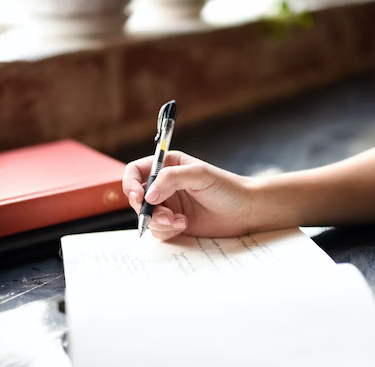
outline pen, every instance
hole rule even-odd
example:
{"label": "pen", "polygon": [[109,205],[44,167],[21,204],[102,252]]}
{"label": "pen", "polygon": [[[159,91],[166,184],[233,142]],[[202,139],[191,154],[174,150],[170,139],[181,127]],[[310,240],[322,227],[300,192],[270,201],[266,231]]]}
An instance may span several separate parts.
{"label": "pen", "polygon": [[[162,106],[159,112],[157,124],[157,133],[154,140],[157,143],[150,175],[147,182],[145,193],[146,194],[149,188],[154,181],[164,165],[165,160],[170,144],[177,115],[177,103],[173,100]],[[148,203],[144,198],[139,215],[138,232],[140,237],[144,234],[152,217],[154,206]]]}

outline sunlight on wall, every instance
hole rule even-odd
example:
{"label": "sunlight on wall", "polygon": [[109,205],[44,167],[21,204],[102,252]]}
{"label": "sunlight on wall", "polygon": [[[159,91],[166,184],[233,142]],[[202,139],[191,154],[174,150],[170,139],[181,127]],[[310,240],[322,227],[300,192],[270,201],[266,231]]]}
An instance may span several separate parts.
{"label": "sunlight on wall", "polygon": [[259,17],[271,13],[278,0],[263,0],[259,1],[239,0],[212,0],[207,3],[202,12],[202,16],[203,20],[211,24],[226,25],[233,25],[258,19]]}
{"label": "sunlight on wall", "polygon": [[[185,33],[208,29],[212,26],[224,27],[236,25],[256,20],[266,15],[274,14],[279,7],[282,0],[207,0],[200,15],[199,2],[193,2],[189,0],[182,0],[179,6],[172,2],[153,0],[134,0],[134,4],[140,6],[144,3],[147,8],[138,8],[139,12],[134,17],[130,17],[125,29],[131,32],[133,27],[136,34],[144,30],[151,34],[157,34],[161,29],[166,33]],[[46,39],[40,36],[41,30],[50,36],[51,32],[46,31],[45,24],[41,24],[27,13],[27,8],[32,7],[32,2],[28,2],[29,6],[21,6],[23,0],[0,0],[0,61],[10,61],[24,59],[30,60],[72,51],[100,47],[102,43],[92,40],[85,40],[73,37],[69,39]],[[369,0],[286,0],[291,8],[296,11],[316,9],[344,4],[369,2]],[[194,16],[195,6],[199,11]],[[47,2],[56,0],[43,0]],[[33,30],[32,25],[36,26]]]}
{"label": "sunlight on wall", "polygon": [[[210,0],[204,8],[202,12],[202,18],[208,23],[217,25],[226,26],[234,25],[256,20],[263,16],[270,15],[275,13],[282,0]],[[298,11],[315,10],[328,7],[337,6],[354,3],[361,3],[370,2],[373,0],[287,0],[288,3],[293,10]]]}
{"label": "sunlight on wall", "polygon": [[[205,20],[210,23],[221,24],[229,24],[243,22],[255,19],[270,12],[275,8],[275,4],[279,3],[283,0],[208,0],[202,15]],[[28,17],[27,10],[27,6],[22,6],[22,0],[0,0],[0,23],[7,24],[20,24]],[[358,3],[369,2],[373,0],[288,0],[288,2],[294,9],[313,9],[330,6],[334,6],[351,3]],[[139,2],[139,0],[133,0],[133,4]]]}
{"label": "sunlight on wall", "polygon": [[0,0],[0,22],[1,24],[12,25],[16,25],[20,24],[27,18],[27,14],[23,7],[19,6],[16,1],[10,0],[12,1],[6,0]]}

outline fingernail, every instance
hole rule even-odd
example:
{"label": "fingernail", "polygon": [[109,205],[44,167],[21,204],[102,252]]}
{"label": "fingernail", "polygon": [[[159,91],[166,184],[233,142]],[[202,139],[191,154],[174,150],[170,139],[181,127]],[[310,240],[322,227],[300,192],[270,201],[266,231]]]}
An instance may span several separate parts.
{"label": "fingernail", "polygon": [[172,223],[173,228],[180,229],[182,229],[186,227],[186,223],[184,218],[179,218],[181,219],[176,219],[173,224]]}
{"label": "fingernail", "polygon": [[138,200],[138,194],[136,192],[132,191],[129,193],[129,197],[133,200],[137,202]]}
{"label": "fingernail", "polygon": [[160,224],[165,225],[170,225],[171,223],[168,217],[166,216],[168,215],[159,215],[156,217],[156,221]]}
{"label": "fingernail", "polygon": [[159,191],[155,185],[151,185],[150,189],[147,191],[146,198],[145,196],[146,201],[151,202],[155,201],[159,196]]}

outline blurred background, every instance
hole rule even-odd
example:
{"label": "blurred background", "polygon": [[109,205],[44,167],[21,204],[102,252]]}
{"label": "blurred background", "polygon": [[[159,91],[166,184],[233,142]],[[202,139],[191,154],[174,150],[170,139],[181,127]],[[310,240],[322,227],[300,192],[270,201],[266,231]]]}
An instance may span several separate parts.
{"label": "blurred background", "polygon": [[[0,152],[63,139],[74,139],[125,162],[153,153],[157,114],[162,104],[172,99],[178,101],[179,113],[171,148],[181,150],[223,168],[243,175],[266,175],[319,166],[345,158],[375,145],[375,3],[371,1],[335,0],[0,0]],[[65,285],[61,260],[57,255],[60,236],[69,232],[101,230],[114,220],[120,229],[130,225],[123,217],[126,211],[106,217],[84,218],[82,222],[63,223],[62,227],[45,228],[8,238],[8,247],[13,247],[15,238],[28,246],[36,261],[23,248],[15,254],[15,261],[26,258],[26,264],[15,267],[9,267],[9,258],[0,252],[0,259],[8,268],[0,266],[0,366],[70,366],[64,347],[66,343],[66,327],[63,314],[57,311],[56,303],[64,294]],[[374,229],[322,234],[313,239],[338,262],[350,262],[358,266],[370,284],[374,286]],[[45,248],[55,251],[43,260]],[[0,238],[1,250],[7,239]],[[53,235],[53,244],[45,239]],[[36,244],[44,251],[39,254]]]}
{"label": "blurred background", "polygon": [[126,162],[153,152],[152,138],[155,131],[157,113],[161,105],[172,98],[177,100],[180,112],[172,148],[182,150],[225,168],[243,174],[266,174],[315,166],[341,159],[373,146],[375,141],[375,124],[374,84],[375,48],[374,33],[375,5],[371,1],[315,0],[81,0],[0,0],[0,151],[68,138],[75,139]]}

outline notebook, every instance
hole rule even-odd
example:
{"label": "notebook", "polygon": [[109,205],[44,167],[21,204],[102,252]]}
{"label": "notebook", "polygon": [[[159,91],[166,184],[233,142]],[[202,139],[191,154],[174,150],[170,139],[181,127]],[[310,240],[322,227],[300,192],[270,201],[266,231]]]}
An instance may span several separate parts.
{"label": "notebook", "polygon": [[129,207],[128,201],[122,190],[121,185],[125,164],[72,140],[62,140],[56,142],[12,150],[0,153],[0,237],[3,237],[51,226],[118,210]]}
{"label": "notebook", "polygon": [[375,366],[375,306],[373,296],[362,275],[352,265],[337,265],[309,238],[296,229],[243,236],[229,239],[199,238],[180,236],[166,242],[156,240],[149,233],[139,240],[135,230],[66,236],[62,238],[66,287],[67,320],[70,331],[70,354],[75,367],[88,366],[170,367],[279,366]]}

